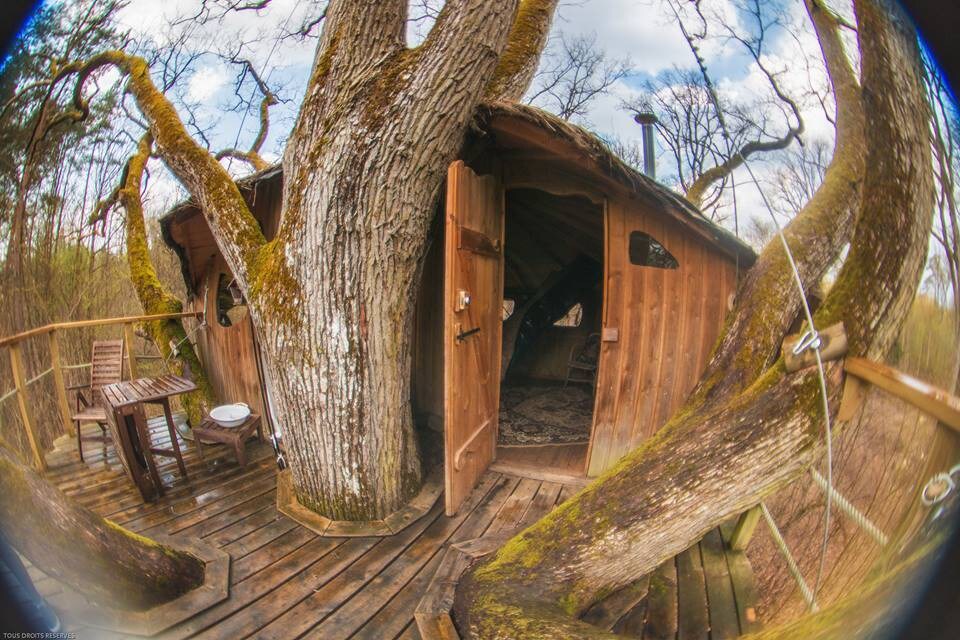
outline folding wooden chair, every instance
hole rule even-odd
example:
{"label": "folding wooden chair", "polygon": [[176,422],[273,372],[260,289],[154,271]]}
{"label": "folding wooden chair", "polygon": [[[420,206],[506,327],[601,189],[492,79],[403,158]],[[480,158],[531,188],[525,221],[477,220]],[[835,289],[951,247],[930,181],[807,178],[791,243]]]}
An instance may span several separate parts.
{"label": "folding wooden chair", "polygon": [[[83,459],[82,444],[83,440],[102,442],[107,442],[107,421],[106,410],[101,406],[100,387],[122,381],[123,355],[123,340],[114,340],[94,341],[92,348],[90,379],[88,384],[71,386],[67,388],[76,392],[76,411],[72,416],[76,429],[78,451],[82,462]],[[82,437],[81,432],[81,423],[94,422],[101,428],[101,437],[92,436]]]}

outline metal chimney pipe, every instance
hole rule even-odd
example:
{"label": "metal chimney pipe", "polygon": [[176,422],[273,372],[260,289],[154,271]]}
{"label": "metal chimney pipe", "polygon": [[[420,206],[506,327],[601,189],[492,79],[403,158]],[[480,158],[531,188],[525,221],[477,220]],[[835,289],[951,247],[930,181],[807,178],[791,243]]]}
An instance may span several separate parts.
{"label": "metal chimney pipe", "polygon": [[656,179],[655,140],[654,125],[658,122],[655,114],[649,111],[636,112],[634,119],[637,123],[641,125],[643,146],[644,172],[648,177],[654,180]]}

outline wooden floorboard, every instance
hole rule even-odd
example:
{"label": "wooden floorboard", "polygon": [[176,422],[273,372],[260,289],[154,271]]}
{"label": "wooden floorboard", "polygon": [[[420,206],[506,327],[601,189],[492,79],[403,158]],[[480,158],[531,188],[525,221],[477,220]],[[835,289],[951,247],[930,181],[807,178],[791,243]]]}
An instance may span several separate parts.
{"label": "wooden floorboard", "polygon": [[[87,461],[80,462],[72,439],[62,441],[46,458],[55,465],[46,477],[80,503],[126,527],[149,536],[161,533],[187,539],[196,537],[231,554],[230,598],[159,634],[159,638],[292,638],[417,640],[422,637],[412,616],[448,551],[459,553],[452,545],[472,540],[495,545],[534,523],[579,491],[585,481],[577,469],[580,454],[575,447],[517,453],[508,462],[540,460],[546,472],[523,477],[490,471],[455,517],[444,516],[441,500],[427,515],[397,535],[384,538],[321,538],[276,510],[276,471],[270,446],[264,443],[248,443],[248,466],[241,468],[226,447],[205,447],[206,458],[201,461],[192,442],[182,443],[188,478],[182,478],[174,460],[158,459],[158,469],[165,486],[165,495],[153,503],[144,501],[124,473],[112,444],[86,447]],[[590,608],[583,619],[602,628],[638,638],[706,639],[728,637],[757,628],[752,570],[743,554],[725,553],[720,530],[701,545],[696,545],[665,565],[653,576],[644,576]],[[63,591],[59,582],[26,563],[39,591],[55,600]],[[64,629],[107,639],[118,635],[79,628],[68,619]],[[157,445],[170,441],[164,425],[155,421],[150,426]]]}

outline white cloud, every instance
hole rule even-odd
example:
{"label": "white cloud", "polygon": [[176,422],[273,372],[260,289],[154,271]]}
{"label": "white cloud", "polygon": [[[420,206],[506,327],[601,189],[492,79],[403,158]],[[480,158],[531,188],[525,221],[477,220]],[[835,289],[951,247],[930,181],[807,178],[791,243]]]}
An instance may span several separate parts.
{"label": "white cloud", "polygon": [[207,64],[198,68],[188,81],[187,85],[186,98],[193,102],[206,102],[215,96],[227,83],[229,75],[226,69],[221,65],[213,65]]}

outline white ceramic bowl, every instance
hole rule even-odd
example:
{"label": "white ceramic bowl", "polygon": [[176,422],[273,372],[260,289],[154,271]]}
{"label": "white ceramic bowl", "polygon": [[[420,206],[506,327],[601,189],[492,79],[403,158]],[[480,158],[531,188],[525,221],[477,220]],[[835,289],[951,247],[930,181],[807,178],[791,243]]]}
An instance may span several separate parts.
{"label": "white ceramic bowl", "polygon": [[240,426],[250,416],[251,412],[250,408],[246,404],[240,403],[231,404],[218,406],[210,411],[210,417],[221,426],[229,428]]}

